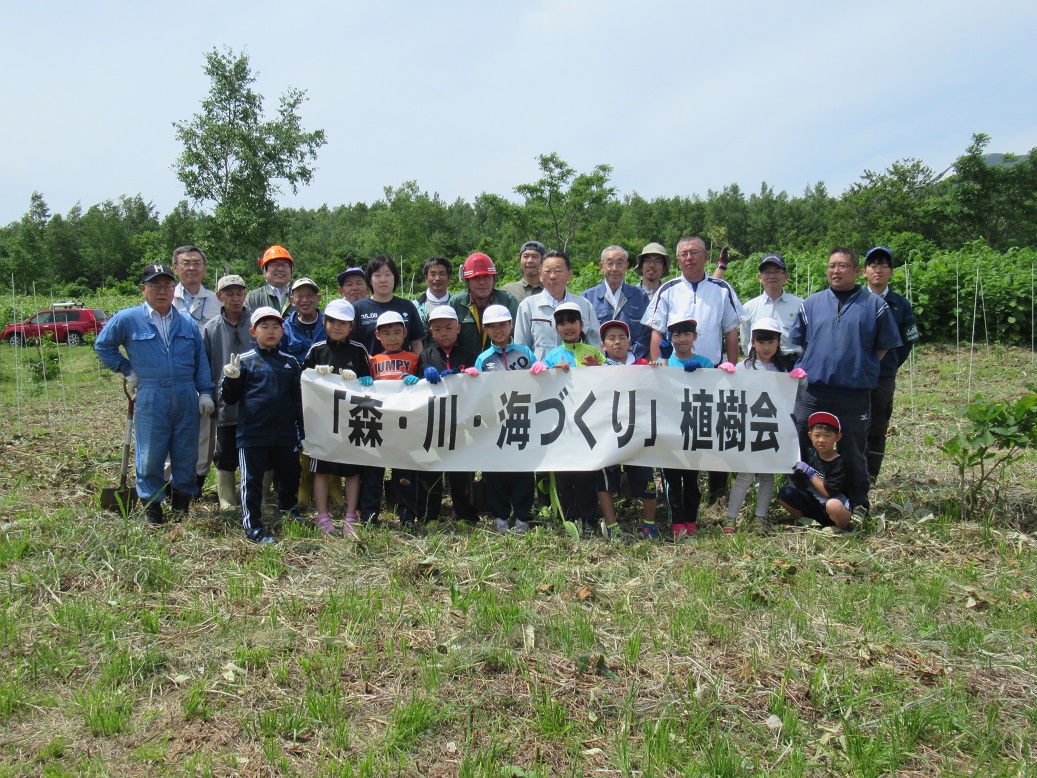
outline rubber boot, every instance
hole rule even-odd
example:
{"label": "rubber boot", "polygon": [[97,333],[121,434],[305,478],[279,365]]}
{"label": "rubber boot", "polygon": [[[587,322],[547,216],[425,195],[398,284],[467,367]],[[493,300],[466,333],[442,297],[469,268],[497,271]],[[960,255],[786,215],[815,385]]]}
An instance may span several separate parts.
{"label": "rubber boot", "polygon": [[188,514],[191,500],[191,495],[174,489],[171,492],[171,510],[175,513],[181,514],[185,516]]}
{"label": "rubber boot", "polygon": [[220,510],[232,510],[237,508],[239,504],[235,475],[235,471],[230,471],[216,470],[216,484]]}

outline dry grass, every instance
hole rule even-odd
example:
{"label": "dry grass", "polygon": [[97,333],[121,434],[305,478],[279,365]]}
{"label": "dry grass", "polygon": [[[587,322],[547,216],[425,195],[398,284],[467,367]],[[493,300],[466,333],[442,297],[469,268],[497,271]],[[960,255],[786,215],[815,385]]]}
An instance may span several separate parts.
{"label": "dry grass", "polygon": [[[75,354],[64,387],[69,409],[50,409],[24,393],[19,417],[14,385],[0,383],[7,427],[0,446],[0,665],[0,775],[882,775],[1026,775],[1037,730],[1033,538],[1028,534],[1037,472],[1032,456],[1015,470],[1011,498],[972,522],[954,522],[944,504],[956,492],[951,469],[933,443],[949,437],[960,404],[955,354],[929,346],[915,360],[913,415],[908,382],[902,380],[888,466],[875,502],[886,531],[849,537],[793,527],[769,536],[709,533],[693,546],[571,542],[550,526],[519,539],[448,529],[415,539],[389,527],[369,533],[358,547],[290,525],[276,546],[259,549],[242,542],[235,518],[204,501],[186,521],[152,533],[133,515],[126,520],[95,509],[95,493],[116,481],[123,414],[116,382],[93,371],[86,354]],[[973,383],[991,397],[1018,392],[1034,372],[1029,353],[993,347],[974,368]]]}

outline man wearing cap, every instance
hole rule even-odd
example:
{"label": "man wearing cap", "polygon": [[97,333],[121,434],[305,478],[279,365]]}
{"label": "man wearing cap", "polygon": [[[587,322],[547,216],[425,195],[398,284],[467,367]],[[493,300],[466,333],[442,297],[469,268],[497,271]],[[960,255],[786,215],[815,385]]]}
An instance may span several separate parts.
{"label": "man wearing cap", "polygon": [[210,320],[218,315],[220,304],[215,294],[202,284],[207,268],[207,258],[200,248],[188,245],[176,248],[172,255],[172,267],[179,280],[174,293],[173,305],[179,311],[191,317],[200,330]]}
{"label": "man wearing cap", "polygon": [[363,267],[351,267],[337,275],[337,280],[339,292],[342,298],[354,305],[361,299],[368,296],[369,292]]}
{"label": "man wearing cap", "polygon": [[301,278],[292,283],[290,300],[293,310],[285,316],[285,333],[280,345],[280,349],[292,355],[301,363],[314,342],[326,340],[326,333],[323,323],[323,315],[318,307],[321,297],[319,286],[310,278]]}
{"label": "man wearing cap", "polygon": [[793,367],[803,351],[789,342],[789,331],[803,301],[802,298],[785,291],[784,287],[789,278],[786,263],[780,254],[772,253],[765,256],[759,263],[758,278],[764,289],[763,293],[745,304],[746,319],[741,322],[741,339],[742,351],[747,354],[750,349],[752,326],[763,319],[773,319],[779,322],[782,328],[780,347],[789,368]]}
{"label": "man wearing cap", "polygon": [[540,268],[547,251],[544,245],[538,241],[532,240],[523,244],[520,250],[519,263],[523,276],[521,280],[504,285],[502,289],[510,294],[520,303],[526,298],[544,291],[540,278]]}
{"label": "man wearing cap", "polygon": [[901,338],[887,304],[883,299],[856,285],[859,268],[858,254],[849,248],[837,247],[830,252],[826,271],[830,287],[804,299],[790,331],[790,343],[804,349],[798,365],[807,373],[807,386],[801,390],[795,406],[794,417],[800,437],[801,458],[805,459],[811,448],[807,424],[810,415],[821,410],[836,415],[841,421],[840,451],[846,461],[848,480],[845,491],[857,516],[865,516],[870,508],[866,448],[870,417],[871,391],[877,386],[880,362],[889,350],[902,346]]}
{"label": "man wearing cap", "polygon": [[449,305],[457,312],[460,329],[458,344],[477,355],[489,347],[490,341],[484,330],[483,314],[490,305],[501,305],[507,308],[514,318],[518,308],[518,303],[512,295],[502,289],[495,289],[497,270],[491,258],[484,253],[476,252],[467,257],[461,269],[461,276],[467,287],[466,291],[456,293],[450,297]]}
{"label": "man wearing cap", "polygon": [[884,299],[900,334],[902,346],[890,349],[881,360],[878,383],[871,393],[871,416],[867,444],[867,463],[870,482],[874,484],[879,474],[886,449],[886,437],[890,418],[892,414],[897,372],[907,360],[919,335],[912,306],[906,298],[892,290],[889,286],[893,271],[894,260],[891,250],[883,245],[871,249],[866,256],[864,272],[869,291]]}
{"label": "man wearing cap", "polygon": [[547,353],[561,344],[562,340],[555,327],[554,310],[564,302],[575,302],[580,308],[584,341],[597,348],[601,344],[598,318],[589,300],[571,293],[567,288],[572,276],[570,261],[566,253],[561,251],[550,251],[544,258],[540,272],[544,291],[526,299],[519,305],[515,323],[514,339],[516,343],[526,346],[535,354],[537,360],[543,360]]}
{"label": "man wearing cap", "polygon": [[659,243],[653,242],[646,245],[637,258],[636,272],[641,278],[640,286],[650,298],[654,297],[665,277],[669,272],[669,257],[664,246]]}
{"label": "man wearing cap", "polygon": [[432,308],[443,305],[449,305],[451,295],[448,290],[449,281],[452,274],[452,265],[444,256],[434,256],[425,261],[423,268],[423,274],[426,284],[426,290],[414,301],[426,333],[422,343],[427,347],[433,342],[428,330],[429,312]]}
{"label": "man wearing cap", "polygon": [[631,340],[630,352],[635,359],[648,357],[652,330],[640,323],[649,303],[649,295],[640,287],[625,283],[625,277],[630,265],[627,250],[617,245],[612,245],[603,250],[599,265],[604,277],[603,283],[581,292],[581,296],[590,302],[599,321],[617,320],[626,323]]}
{"label": "man wearing cap", "polygon": [[213,459],[216,469],[216,485],[220,508],[226,510],[237,507],[238,501],[234,475],[239,465],[236,440],[237,405],[229,405],[223,400],[221,381],[224,366],[229,362],[232,354],[239,355],[255,347],[255,341],[249,332],[251,311],[244,307],[247,290],[244,280],[239,275],[228,275],[218,279],[216,295],[221,305],[219,314],[208,321],[202,330],[202,337],[215,387],[217,412],[215,417],[216,439]]}
{"label": "man wearing cap", "polygon": [[175,271],[164,265],[148,265],[142,275],[143,305],[121,310],[110,319],[95,341],[95,349],[104,366],[124,375],[130,390],[136,389],[135,437],[136,443],[135,471],[138,496],[145,503],[149,522],[157,525],[164,521],[161,503],[165,492],[164,464],[168,455],[171,463],[172,510],[187,513],[191,496],[198,494],[195,469],[198,445],[199,416],[210,416],[214,412],[213,383],[201,335],[189,318],[174,311],[172,303],[176,284]]}
{"label": "man wearing cap", "polygon": [[281,316],[287,316],[292,309],[290,298],[291,294],[291,284],[294,267],[294,262],[287,249],[279,245],[273,245],[267,249],[258,261],[266,282],[263,286],[248,293],[245,306],[254,311],[262,307],[270,307],[278,311]]}

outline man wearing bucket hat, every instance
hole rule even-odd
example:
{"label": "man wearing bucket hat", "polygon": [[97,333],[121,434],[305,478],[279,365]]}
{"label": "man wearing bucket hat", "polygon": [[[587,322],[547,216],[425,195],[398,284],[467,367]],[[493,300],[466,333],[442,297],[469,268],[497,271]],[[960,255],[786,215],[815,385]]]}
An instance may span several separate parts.
{"label": "man wearing bucket hat", "polygon": [[651,299],[662,284],[669,271],[669,257],[664,246],[659,243],[653,242],[646,245],[642,251],[637,257],[636,272],[642,279],[639,285]]}
{"label": "man wearing bucket hat", "polygon": [[199,436],[199,416],[210,416],[214,411],[213,382],[201,335],[190,319],[174,310],[172,304],[176,281],[174,271],[167,266],[151,264],[143,270],[141,282],[143,304],[117,312],[97,337],[95,349],[102,363],[110,369],[123,374],[131,391],[136,389],[135,437],[136,441],[136,486],[139,498],[146,506],[148,521],[153,524],[163,523],[162,502],[166,487],[164,466],[167,455],[171,462],[172,510],[186,513],[192,496],[199,493],[195,471]]}
{"label": "man wearing bucket hat", "polygon": [[246,300],[246,307],[253,311],[263,307],[270,307],[278,311],[281,316],[286,316],[293,309],[290,298],[292,277],[294,269],[294,261],[287,249],[275,244],[267,249],[257,262],[264,275],[265,283],[262,287],[251,291]]}

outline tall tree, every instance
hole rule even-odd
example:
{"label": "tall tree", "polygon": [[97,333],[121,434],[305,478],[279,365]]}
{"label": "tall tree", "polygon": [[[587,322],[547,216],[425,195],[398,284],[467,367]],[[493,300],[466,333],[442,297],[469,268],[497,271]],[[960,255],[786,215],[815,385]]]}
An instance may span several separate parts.
{"label": "tall tree", "polygon": [[537,237],[566,251],[575,232],[607,202],[615,195],[615,187],[607,186],[612,172],[612,166],[599,164],[589,173],[578,173],[555,153],[538,156],[538,162],[542,175],[538,182],[516,186],[515,191],[524,197],[529,220],[527,227],[532,229]]}
{"label": "tall tree", "polygon": [[283,181],[296,193],[300,185],[310,184],[315,171],[313,165],[318,149],[326,143],[324,130],[304,131],[298,111],[305,99],[305,91],[290,88],[280,99],[276,119],[264,120],[263,97],[253,89],[254,79],[247,54],[213,50],[206,54],[204,71],[211,81],[209,95],[202,103],[202,110],[187,121],[174,122],[177,138],[183,145],[183,151],[173,168],[190,198],[198,203],[212,203],[214,207],[210,245],[214,254],[225,260],[232,259],[236,253],[266,242],[277,210],[276,199]]}

